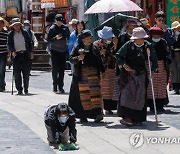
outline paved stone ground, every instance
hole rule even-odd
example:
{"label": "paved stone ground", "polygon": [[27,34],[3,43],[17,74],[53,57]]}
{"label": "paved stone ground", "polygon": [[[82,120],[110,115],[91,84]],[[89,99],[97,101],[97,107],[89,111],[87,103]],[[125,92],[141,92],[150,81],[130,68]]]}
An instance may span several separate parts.
{"label": "paved stone ground", "polygon": [[16,118],[13,114],[0,110],[0,146],[1,154],[45,154],[52,154],[54,153],[52,149],[50,149],[48,145],[44,142],[31,130],[24,124]]}
{"label": "paved stone ground", "polygon": [[[180,130],[175,128],[179,128],[179,113],[177,114],[165,114],[159,115],[159,119],[163,122],[157,127],[153,122],[154,120],[154,115],[149,115],[150,118],[143,126],[139,127],[138,126],[129,128],[122,126],[119,122],[120,118],[115,115],[113,116],[106,116],[102,123],[97,124],[90,120],[90,122],[86,124],[80,124],[77,120],[78,139],[78,143],[80,147],[79,151],[60,152],[52,147],[51,147],[55,153],[63,153],[70,154],[68,153],[81,154],[148,154],[152,153],[153,154],[179,154],[180,148],[179,144],[148,144],[144,141],[144,145],[136,149],[132,148],[129,142],[129,139],[132,133],[143,133],[144,137],[152,136],[159,137],[180,137]],[[11,72],[7,72],[7,91],[4,93],[0,93],[0,109],[3,110],[0,114],[13,118],[17,119],[17,125],[22,125],[25,127],[20,127],[14,126],[13,121],[8,121],[13,124],[8,125],[10,129],[9,136],[5,139],[12,140],[11,135],[13,136],[15,134],[15,129],[16,127],[21,131],[34,134],[33,139],[29,138],[30,146],[32,150],[37,150],[36,141],[38,146],[39,143],[39,149],[44,149],[44,146],[48,148],[44,150],[50,153],[52,152],[47,143],[46,138],[46,131],[44,125],[43,118],[43,114],[45,110],[48,105],[60,102],[67,102],[68,98],[68,95],[57,95],[52,92],[52,86],[51,74],[48,72],[34,72],[33,70],[30,83],[30,91],[31,95],[27,96],[17,96],[16,92],[12,97],[10,93],[11,83]],[[179,96],[174,95],[170,94],[170,98],[171,102],[168,107],[170,109],[174,112],[180,112],[178,105],[179,100]],[[16,151],[16,143],[20,143],[15,141],[10,143],[4,141],[4,147],[0,146],[0,150],[6,147],[11,147],[13,148],[6,148],[12,150],[7,152],[7,154],[11,153],[20,154],[23,152]],[[68,93],[71,79],[66,72],[65,79],[65,89]],[[21,148],[28,148],[24,142],[27,142],[23,138],[19,138],[22,142],[23,146],[25,146]],[[6,127],[0,127],[0,134],[6,132]],[[173,124],[170,126],[163,123],[168,123]],[[39,154],[39,152],[34,152],[34,154]],[[37,141],[33,140],[37,138]],[[0,126],[2,125],[0,121]],[[173,125],[175,127],[170,127]],[[169,121],[167,120],[169,117]],[[1,142],[1,135],[0,140]]]}

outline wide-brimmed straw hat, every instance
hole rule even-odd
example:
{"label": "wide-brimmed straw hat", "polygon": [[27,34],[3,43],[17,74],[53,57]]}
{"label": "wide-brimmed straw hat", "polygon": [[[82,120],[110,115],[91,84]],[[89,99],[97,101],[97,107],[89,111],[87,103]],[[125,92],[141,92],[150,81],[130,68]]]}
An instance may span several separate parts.
{"label": "wide-brimmed straw hat", "polygon": [[100,30],[97,32],[99,37],[99,38],[106,39],[110,38],[115,37],[112,31],[112,28],[110,27],[104,26],[102,30]]}
{"label": "wide-brimmed straw hat", "polygon": [[22,25],[22,24],[19,18],[14,18],[11,20],[11,24],[10,27],[15,26],[13,25],[18,24]]}
{"label": "wide-brimmed straw hat", "polygon": [[5,27],[6,26],[8,25],[8,23],[4,18],[0,17],[0,21],[3,21]]}
{"label": "wide-brimmed straw hat", "polygon": [[72,19],[69,23],[70,25],[75,24],[79,23],[78,22],[78,20],[76,19]]}
{"label": "wide-brimmed straw hat", "polygon": [[180,25],[180,23],[178,21],[174,21],[171,25],[171,28],[174,29],[179,27]]}
{"label": "wide-brimmed straw hat", "polygon": [[144,38],[148,38],[149,37],[145,31],[142,27],[138,27],[133,29],[132,37],[130,38],[131,40]]}
{"label": "wide-brimmed straw hat", "polygon": [[31,25],[29,20],[26,20],[22,23],[24,24],[28,24],[30,26]]}

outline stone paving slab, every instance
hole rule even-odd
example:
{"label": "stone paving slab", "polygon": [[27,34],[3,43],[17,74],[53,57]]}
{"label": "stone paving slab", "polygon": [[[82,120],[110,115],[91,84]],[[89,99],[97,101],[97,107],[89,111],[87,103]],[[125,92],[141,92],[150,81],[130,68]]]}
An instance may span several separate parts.
{"label": "stone paving slab", "polygon": [[10,113],[0,110],[0,153],[3,154],[47,154],[52,154],[54,153],[52,149],[44,142],[31,130],[24,124],[20,121],[13,115]]}

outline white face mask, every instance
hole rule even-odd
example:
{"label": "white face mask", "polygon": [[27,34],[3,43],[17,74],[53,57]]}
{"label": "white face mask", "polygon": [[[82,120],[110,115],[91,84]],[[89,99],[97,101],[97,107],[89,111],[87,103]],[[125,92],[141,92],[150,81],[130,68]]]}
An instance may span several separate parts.
{"label": "white face mask", "polygon": [[158,42],[162,39],[160,38],[152,38],[152,41],[157,42]]}
{"label": "white face mask", "polygon": [[31,28],[28,26],[24,26],[25,31],[26,30],[29,30]]}
{"label": "white face mask", "polygon": [[175,34],[176,36],[180,35],[180,32],[178,31],[176,31]]}
{"label": "white face mask", "polygon": [[132,36],[132,33],[127,32],[128,35],[131,36]]}
{"label": "white face mask", "polygon": [[58,117],[58,121],[63,124],[65,124],[67,122],[68,118],[69,117],[66,116],[62,117]]}
{"label": "white face mask", "polygon": [[108,44],[111,44],[112,41],[108,40],[107,39],[106,44],[110,45]]}
{"label": "white face mask", "polygon": [[140,45],[139,45],[134,42],[135,46],[139,48],[143,46],[144,44],[144,43]]}

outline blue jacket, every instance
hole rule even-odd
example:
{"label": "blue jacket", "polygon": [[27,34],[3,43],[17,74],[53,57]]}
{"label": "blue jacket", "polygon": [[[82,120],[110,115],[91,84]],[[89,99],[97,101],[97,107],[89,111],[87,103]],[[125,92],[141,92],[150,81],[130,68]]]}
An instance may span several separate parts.
{"label": "blue jacket", "polygon": [[[32,48],[32,40],[27,31],[23,29],[21,29],[22,33],[22,34],[24,37],[25,43],[26,51],[28,54],[29,56],[32,51],[33,53]],[[15,32],[13,29],[8,35],[8,47],[11,53],[12,52],[17,50],[15,50],[14,41],[14,36]]]}
{"label": "blue jacket", "polygon": [[72,50],[74,46],[77,42],[77,38],[76,31],[73,31],[70,35],[68,46],[69,55],[70,53],[71,55]]}

